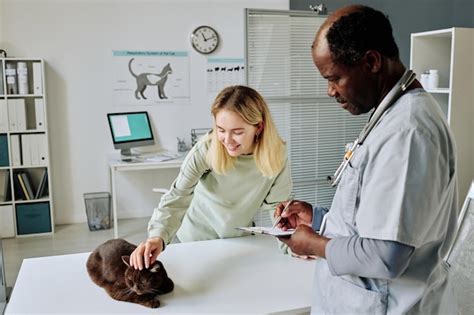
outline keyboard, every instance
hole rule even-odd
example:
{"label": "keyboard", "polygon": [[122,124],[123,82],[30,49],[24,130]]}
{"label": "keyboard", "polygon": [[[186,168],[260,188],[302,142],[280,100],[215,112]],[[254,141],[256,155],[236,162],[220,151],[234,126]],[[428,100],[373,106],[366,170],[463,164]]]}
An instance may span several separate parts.
{"label": "keyboard", "polygon": [[159,151],[161,152],[157,152],[141,154],[136,158],[146,161],[160,162],[165,161],[171,160],[178,159],[182,157],[182,155],[178,153],[170,151]]}

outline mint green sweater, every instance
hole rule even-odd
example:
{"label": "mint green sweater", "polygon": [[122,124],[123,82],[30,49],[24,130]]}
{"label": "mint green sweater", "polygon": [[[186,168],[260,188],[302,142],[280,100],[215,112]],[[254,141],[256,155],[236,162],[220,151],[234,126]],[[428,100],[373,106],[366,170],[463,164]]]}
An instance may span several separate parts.
{"label": "mint green sweater", "polygon": [[258,170],[252,155],[241,156],[237,157],[233,168],[224,175],[217,174],[211,170],[206,162],[206,155],[210,144],[209,137],[205,135],[191,150],[186,157],[182,165],[178,176],[173,183],[169,192],[163,195],[148,224],[148,237],[160,236],[168,245],[176,234],[181,242],[215,239],[242,236],[242,232],[234,228],[251,226],[253,218],[259,210],[268,210],[271,214],[279,202],[288,199],[292,189],[292,185],[288,162],[286,161],[283,169],[277,176],[269,178],[262,175]]}

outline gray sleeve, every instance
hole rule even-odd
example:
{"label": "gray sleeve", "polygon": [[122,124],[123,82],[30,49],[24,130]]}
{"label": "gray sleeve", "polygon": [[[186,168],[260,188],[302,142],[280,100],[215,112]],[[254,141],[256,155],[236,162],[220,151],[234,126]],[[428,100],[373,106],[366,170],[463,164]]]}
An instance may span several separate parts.
{"label": "gray sleeve", "polygon": [[328,208],[316,206],[317,207],[313,208],[313,214],[312,227],[314,231],[319,231],[323,218],[327,213],[329,210]]}
{"label": "gray sleeve", "polygon": [[333,275],[342,275],[349,274],[371,278],[394,279],[401,275],[406,269],[412,256],[414,251],[414,247],[394,241],[381,240],[365,238],[356,235],[348,237],[337,237],[330,240],[327,245],[326,250],[326,257],[330,270]]}

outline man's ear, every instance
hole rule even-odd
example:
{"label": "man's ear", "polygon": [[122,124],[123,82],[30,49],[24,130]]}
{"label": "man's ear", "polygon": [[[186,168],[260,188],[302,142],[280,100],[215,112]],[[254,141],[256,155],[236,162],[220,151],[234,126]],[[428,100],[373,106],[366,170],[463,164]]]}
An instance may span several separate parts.
{"label": "man's ear", "polygon": [[368,50],[365,54],[363,58],[364,65],[368,68],[371,73],[378,73],[380,70],[382,66],[382,56],[379,51],[373,50]]}

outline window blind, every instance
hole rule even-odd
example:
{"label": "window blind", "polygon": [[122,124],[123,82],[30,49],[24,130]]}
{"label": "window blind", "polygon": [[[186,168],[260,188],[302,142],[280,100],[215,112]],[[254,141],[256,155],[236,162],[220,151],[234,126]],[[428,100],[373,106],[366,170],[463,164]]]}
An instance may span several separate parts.
{"label": "window blind", "polygon": [[294,11],[276,11],[247,9],[246,14],[246,42],[247,84],[261,93],[267,102],[280,134],[287,144],[294,187],[293,192],[296,198],[317,205],[330,207],[336,189],[327,184],[326,176],[332,175],[342,160],[345,145],[355,139],[368,119],[367,115],[354,116],[341,108],[337,102],[327,96],[327,82],[319,73],[312,60],[311,48],[316,32],[325,20],[326,16],[319,16],[312,12]]}

